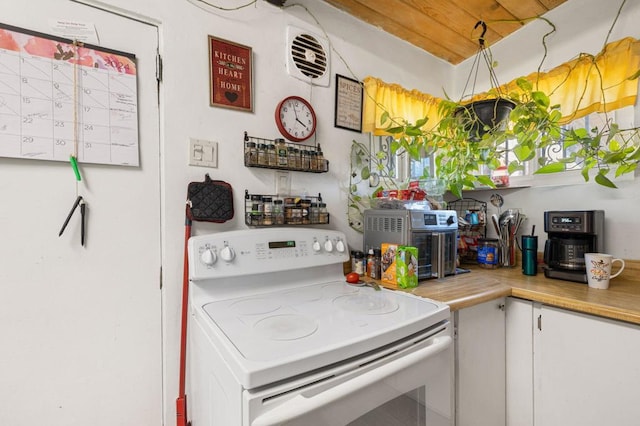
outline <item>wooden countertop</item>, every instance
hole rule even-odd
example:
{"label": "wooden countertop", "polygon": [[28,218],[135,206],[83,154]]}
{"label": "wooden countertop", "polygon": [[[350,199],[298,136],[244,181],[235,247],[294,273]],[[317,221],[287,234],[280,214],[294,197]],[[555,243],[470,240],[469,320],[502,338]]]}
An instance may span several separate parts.
{"label": "wooden countertop", "polygon": [[[507,296],[512,296],[589,314],[640,324],[640,260],[626,261],[625,270],[617,277],[611,280],[609,288],[605,290],[593,289],[584,284],[546,278],[541,269],[536,276],[523,276],[520,267],[491,269],[484,269],[476,266],[462,265],[472,272],[439,279],[421,281],[418,287],[411,289],[398,289],[423,297],[447,303],[453,311],[469,307],[487,301]],[[388,288],[396,289],[398,287],[376,281],[379,284]]]}

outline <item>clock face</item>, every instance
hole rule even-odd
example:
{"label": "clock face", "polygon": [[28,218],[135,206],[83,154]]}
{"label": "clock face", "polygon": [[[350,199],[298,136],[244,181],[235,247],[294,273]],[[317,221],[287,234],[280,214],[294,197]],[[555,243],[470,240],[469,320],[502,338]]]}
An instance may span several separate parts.
{"label": "clock face", "polygon": [[275,113],[275,118],[277,126],[281,134],[289,140],[296,142],[300,142],[309,138],[314,134],[316,127],[316,118],[314,110],[308,102],[301,97],[291,96],[286,98],[278,104]]}

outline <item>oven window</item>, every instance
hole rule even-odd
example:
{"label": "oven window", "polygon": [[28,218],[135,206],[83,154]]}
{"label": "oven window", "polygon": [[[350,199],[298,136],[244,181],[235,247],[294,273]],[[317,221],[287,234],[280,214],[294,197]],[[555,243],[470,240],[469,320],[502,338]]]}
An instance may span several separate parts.
{"label": "oven window", "polygon": [[423,386],[405,394],[399,396],[372,410],[347,425],[350,426],[408,426],[410,425],[433,426],[450,425],[449,419],[428,408],[425,402],[425,387]]}

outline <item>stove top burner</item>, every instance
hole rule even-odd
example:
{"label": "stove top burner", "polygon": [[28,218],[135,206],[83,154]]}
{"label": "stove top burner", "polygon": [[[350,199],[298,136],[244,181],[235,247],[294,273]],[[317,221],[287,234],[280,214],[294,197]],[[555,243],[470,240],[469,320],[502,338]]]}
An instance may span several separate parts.
{"label": "stove top burner", "polygon": [[395,311],[399,308],[398,304],[383,296],[383,294],[359,294],[340,296],[334,299],[334,305],[339,308],[348,311],[360,314],[378,315],[391,313]]}
{"label": "stove top burner", "polygon": [[286,314],[282,315],[276,315],[265,318],[257,322],[254,326],[254,330],[264,338],[279,341],[295,340],[303,338],[315,333],[318,328],[318,324],[313,320],[302,315],[294,314]]}

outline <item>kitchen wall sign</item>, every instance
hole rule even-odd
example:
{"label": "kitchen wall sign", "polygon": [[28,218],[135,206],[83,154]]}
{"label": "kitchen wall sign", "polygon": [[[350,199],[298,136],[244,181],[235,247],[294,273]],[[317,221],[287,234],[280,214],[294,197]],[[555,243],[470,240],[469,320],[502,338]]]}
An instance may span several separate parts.
{"label": "kitchen wall sign", "polygon": [[253,108],[252,87],[252,48],[209,35],[210,85],[210,106],[222,107],[252,112]]}
{"label": "kitchen wall sign", "polygon": [[361,133],[362,129],[363,95],[363,87],[361,82],[338,74],[336,74],[335,116],[335,127],[349,130]]}

